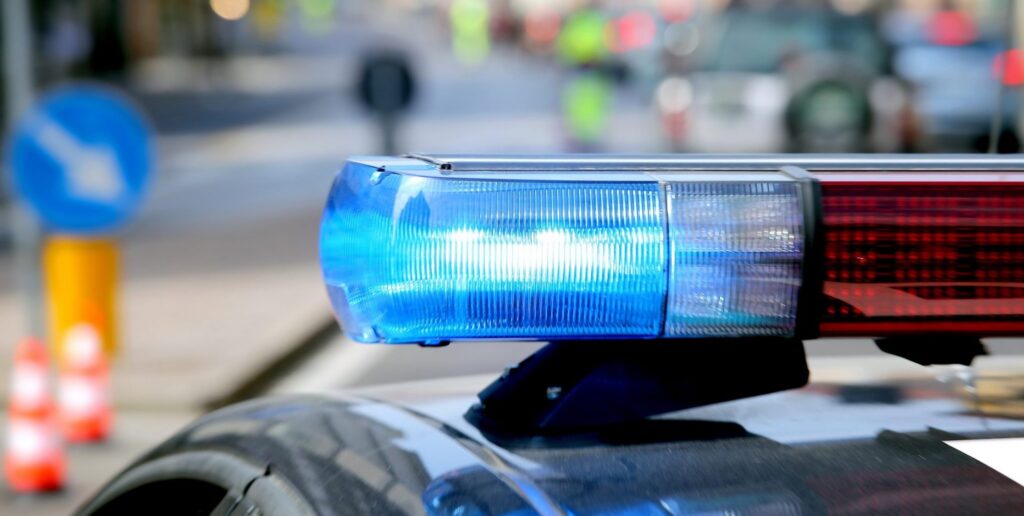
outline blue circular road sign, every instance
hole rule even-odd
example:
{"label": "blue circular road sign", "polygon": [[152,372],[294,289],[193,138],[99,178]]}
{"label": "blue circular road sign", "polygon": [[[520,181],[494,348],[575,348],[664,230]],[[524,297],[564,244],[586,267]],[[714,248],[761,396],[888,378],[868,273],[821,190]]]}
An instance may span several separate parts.
{"label": "blue circular road sign", "polygon": [[133,107],[111,91],[99,87],[75,86],[58,90],[42,98],[19,122],[11,136],[8,158],[12,169],[14,189],[33,209],[49,228],[67,233],[90,234],[109,232],[125,222],[138,208],[146,191],[153,162],[152,135],[149,127]]}

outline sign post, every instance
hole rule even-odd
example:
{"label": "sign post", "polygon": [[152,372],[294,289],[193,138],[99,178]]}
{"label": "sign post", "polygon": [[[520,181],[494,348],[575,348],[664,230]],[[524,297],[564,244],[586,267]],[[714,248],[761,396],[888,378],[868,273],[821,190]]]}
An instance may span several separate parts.
{"label": "sign post", "polygon": [[415,96],[416,90],[416,83],[408,57],[404,54],[396,51],[378,51],[363,58],[357,83],[357,95],[361,103],[376,116],[381,133],[381,152],[385,155],[396,155],[396,134],[399,115],[409,107]]}
{"label": "sign post", "polygon": [[110,354],[117,349],[116,299],[119,255],[116,240],[109,235],[136,212],[146,192],[153,160],[151,131],[133,108],[110,90],[91,85],[62,88],[46,96],[22,117],[11,136],[9,157],[16,191],[33,210],[48,231],[43,246],[43,280],[48,311],[50,341],[55,344],[59,361],[63,355],[62,344],[68,329],[82,323],[91,325],[102,338],[103,348]]}
{"label": "sign post", "polygon": [[[34,74],[32,65],[33,41],[30,31],[32,26],[27,0],[5,0],[0,7],[0,23],[2,23],[4,82],[6,116],[10,127],[32,103],[33,97]],[[14,246],[16,277],[18,286],[24,300],[27,319],[27,333],[40,338],[44,330],[44,319],[42,313],[40,274],[38,263],[39,233],[38,223],[29,216],[21,202],[12,199],[8,213]]]}

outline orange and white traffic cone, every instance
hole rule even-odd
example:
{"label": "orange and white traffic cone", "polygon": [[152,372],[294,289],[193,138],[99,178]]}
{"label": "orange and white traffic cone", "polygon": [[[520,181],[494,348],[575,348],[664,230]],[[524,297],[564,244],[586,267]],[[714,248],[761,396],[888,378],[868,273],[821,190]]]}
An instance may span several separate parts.
{"label": "orange and white traffic cone", "polygon": [[5,472],[9,486],[16,492],[34,492],[60,489],[63,485],[66,465],[65,454],[54,415],[54,408],[50,391],[48,350],[44,344],[36,339],[29,338],[22,341],[15,350],[11,387],[11,396],[8,413],[8,430],[5,455]]}
{"label": "orange and white traffic cone", "polygon": [[108,436],[113,417],[110,399],[109,368],[99,334],[90,324],[80,323],[68,329],[63,342],[58,391],[59,409],[64,436],[69,442],[92,442],[104,440]]}

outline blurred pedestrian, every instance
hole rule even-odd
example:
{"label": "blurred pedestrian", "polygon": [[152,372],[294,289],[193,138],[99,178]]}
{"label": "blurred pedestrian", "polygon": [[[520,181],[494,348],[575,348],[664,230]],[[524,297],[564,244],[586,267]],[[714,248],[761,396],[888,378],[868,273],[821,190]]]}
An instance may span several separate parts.
{"label": "blurred pedestrian", "polygon": [[603,74],[592,70],[578,73],[567,82],[562,93],[563,116],[570,136],[570,145],[575,151],[592,152],[600,150],[601,142],[606,128],[610,101],[612,96],[611,83]]}
{"label": "blurred pedestrian", "polygon": [[605,131],[613,92],[611,82],[605,70],[606,59],[610,51],[607,39],[608,19],[600,10],[591,6],[586,6],[569,16],[564,25],[557,41],[557,53],[570,74],[562,92],[563,117],[571,150],[592,152],[600,149]]}
{"label": "blurred pedestrian", "polygon": [[452,0],[449,13],[453,50],[457,58],[465,64],[475,64],[484,61],[490,52],[490,11],[486,0]]}

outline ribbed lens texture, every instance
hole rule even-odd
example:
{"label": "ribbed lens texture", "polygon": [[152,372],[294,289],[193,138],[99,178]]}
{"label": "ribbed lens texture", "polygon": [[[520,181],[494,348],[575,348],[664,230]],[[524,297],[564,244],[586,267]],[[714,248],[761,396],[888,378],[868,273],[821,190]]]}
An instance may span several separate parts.
{"label": "ribbed lens texture", "polygon": [[791,336],[795,332],[797,299],[802,274],[803,238],[803,214],[797,185],[793,183],[676,183],[668,185],[669,239],[671,260],[665,335],[669,337],[742,336]]}
{"label": "ribbed lens texture", "polygon": [[656,337],[661,333],[665,278],[664,217],[657,183],[577,183],[489,181],[426,178],[393,174],[377,177],[371,168],[351,165],[336,180],[324,217],[321,235],[321,258],[330,297],[348,332],[359,340],[370,342],[419,342],[448,339],[499,337],[550,338],[621,336]]}
{"label": "ribbed lens texture", "polygon": [[878,335],[934,333],[957,333],[975,335],[1019,334],[1024,328],[1024,185],[1017,183],[965,184],[865,183],[823,183],[823,209],[826,228],[825,263],[825,301],[821,309],[823,335]]}

